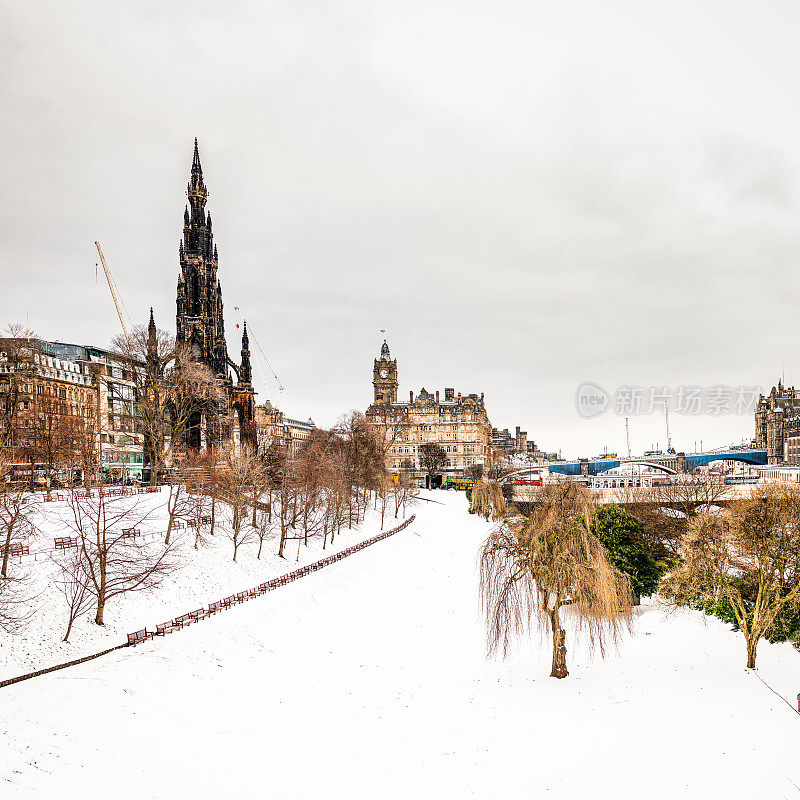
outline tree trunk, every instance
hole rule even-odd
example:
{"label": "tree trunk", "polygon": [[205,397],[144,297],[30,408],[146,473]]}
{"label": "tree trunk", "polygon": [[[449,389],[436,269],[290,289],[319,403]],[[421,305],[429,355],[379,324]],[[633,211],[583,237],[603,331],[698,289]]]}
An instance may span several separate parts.
{"label": "tree trunk", "polygon": [[284,558],[283,552],[286,539],[286,529],[282,520],[281,522],[281,533],[279,546],[278,557]]}
{"label": "tree trunk", "polygon": [[71,614],[69,618],[68,626],[64,637],[62,641],[64,642],[68,642],[69,636],[71,632],[71,629],[75,620],[75,616]]}
{"label": "tree trunk", "polygon": [[0,570],[3,578],[7,578],[7,573],[10,550],[11,536],[11,526],[7,530],[7,534],[3,552],[2,570]]}
{"label": "tree trunk", "polygon": [[747,669],[756,669],[756,662],[757,648],[759,639],[756,635],[751,633],[750,636],[746,637],[747,645]]}
{"label": "tree trunk", "polygon": [[550,676],[561,679],[568,676],[568,672],[566,662],[566,658],[565,631],[560,625],[558,606],[549,612],[553,637],[553,650],[552,667]]}
{"label": "tree trunk", "polygon": [[95,622],[98,625],[104,625],[103,617],[105,604],[105,598],[99,598],[98,601]]}

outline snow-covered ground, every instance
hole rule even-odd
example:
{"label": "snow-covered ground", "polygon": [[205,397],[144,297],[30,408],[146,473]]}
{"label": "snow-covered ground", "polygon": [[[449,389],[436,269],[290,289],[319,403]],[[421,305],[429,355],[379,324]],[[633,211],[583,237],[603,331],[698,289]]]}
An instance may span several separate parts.
{"label": "snow-covered ground", "polygon": [[[33,617],[23,632],[14,636],[0,635],[0,680],[80,658],[126,641],[126,634],[146,627],[153,631],[157,624],[194,610],[236,592],[240,592],[375,535],[381,531],[380,515],[370,508],[364,522],[351,530],[345,527],[323,551],[321,539],[310,539],[307,547],[294,540],[287,542],[284,558],[277,558],[278,534],[276,529],[265,541],[258,560],[258,540],[252,538],[238,549],[237,562],[233,561],[233,543],[226,533],[230,512],[228,506],[217,505],[215,536],[205,534],[203,544],[194,550],[195,530],[187,527],[172,531],[177,568],[153,591],[122,594],[111,599],[106,607],[103,627],[94,624],[94,607],[75,623],[68,643],[63,642],[68,618],[67,604],[55,581],[59,573],[57,563],[69,553],[52,551],[55,537],[76,536],[69,524],[73,512],[66,501],[43,503],[40,495],[37,502],[30,507],[38,532],[30,547],[31,556],[11,559],[11,576],[26,575],[26,593],[33,596]],[[164,539],[168,518],[166,506],[169,491],[164,487],[159,493],[113,499],[109,504],[110,514],[117,515],[119,509],[127,511],[130,525],[136,524],[143,534],[137,541],[149,547]],[[396,521],[392,513],[385,514],[384,527],[389,530],[404,520],[402,508]]]}
{"label": "snow-covered ground", "polygon": [[[800,717],[746,669],[742,638],[720,622],[690,611],[670,614],[655,604],[643,607],[636,619],[636,634],[605,662],[580,652],[568,641],[571,676],[562,682],[549,678],[549,648],[534,637],[504,662],[486,661],[477,592],[476,555],[489,525],[467,515],[464,495],[431,491],[411,527],[335,565],[176,634],[75,667],[0,690],[0,715],[5,733],[0,758],[0,798],[157,798],[262,796],[282,798],[543,798],[796,798],[800,790]],[[793,703],[800,686],[800,655],[789,646],[761,643],[760,675]]]}

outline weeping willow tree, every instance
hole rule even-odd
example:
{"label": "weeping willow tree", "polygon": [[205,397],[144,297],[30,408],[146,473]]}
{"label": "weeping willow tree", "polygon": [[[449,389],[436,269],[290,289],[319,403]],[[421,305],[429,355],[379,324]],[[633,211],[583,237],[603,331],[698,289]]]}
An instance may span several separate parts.
{"label": "weeping willow tree", "polygon": [[470,511],[483,517],[487,520],[491,519],[497,521],[502,519],[507,508],[501,485],[495,481],[478,481],[472,488],[470,504]]}
{"label": "weeping willow tree", "polygon": [[482,604],[486,620],[489,655],[500,651],[505,656],[513,639],[530,631],[533,621],[537,619],[541,631],[550,630],[553,648],[551,677],[563,678],[568,675],[566,659],[566,632],[562,625],[562,607],[569,606],[577,633],[604,656],[609,646],[615,645],[623,631],[630,629],[632,599],[629,579],[610,564],[602,545],[590,529],[593,509],[587,491],[569,480],[541,487],[537,492],[530,516],[516,526],[502,525],[489,536],[482,549],[480,560],[480,587]]}

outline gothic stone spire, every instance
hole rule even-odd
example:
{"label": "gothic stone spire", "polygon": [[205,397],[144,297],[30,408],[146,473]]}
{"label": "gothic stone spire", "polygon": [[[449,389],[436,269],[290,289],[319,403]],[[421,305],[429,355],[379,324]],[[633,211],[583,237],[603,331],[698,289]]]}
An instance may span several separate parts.
{"label": "gothic stone spire", "polygon": [[245,320],[243,327],[241,357],[240,384],[250,384],[252,381],[252,376],[249,346],[249,338],[247,332],[247,324]]}
{"label": "gothic stone spire", "polygon": [[204,181],[197,142],[195,138],[192,167],[187,188],[189,204],[184,213],[183,237],[179,250],[181,273],[178,284],[177,305],[177,340],[189,347],[195,360],[207,365],[217,375],[224,378],[228,373],[228,360],[222,312],[221,288],[217,276],[218,260],[211,227],[211,215],[204,210],[208,194]]}

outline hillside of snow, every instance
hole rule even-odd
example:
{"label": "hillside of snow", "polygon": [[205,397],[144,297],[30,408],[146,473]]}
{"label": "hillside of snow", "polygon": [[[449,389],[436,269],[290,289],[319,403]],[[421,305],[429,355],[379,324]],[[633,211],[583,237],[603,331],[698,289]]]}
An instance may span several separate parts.
{"label": "hillside of snow", "polygon": [[[465,496],[452,492],[429,492],[414,510],[418,519],[407,529],[317,573],[174,634],[69,669],[0,689],[0,716],[5,733],[0,758],[0,798],[224,798],[242,795],[284,798],[590,798],[800,798],[800,716],[745,667],[743,638],[720,622],[689,611],[671,613],[654,602],[638,610],[634,634],[604,661],[567,642],[570,676],[562,682],[549,678],[549,640],[525,640],[506,661],[487,660],[477,592],[477,552],[491,525],[467,514]],[[759,675],[793,705],[800,686],[800,654],[787,645],[760,644]],[[154,608],[136,620],[149,623]]]}

